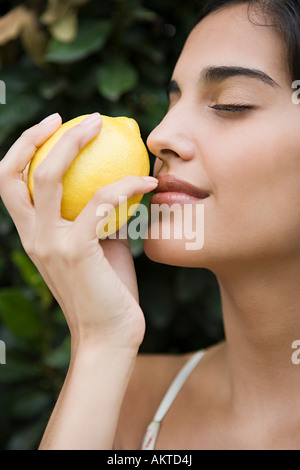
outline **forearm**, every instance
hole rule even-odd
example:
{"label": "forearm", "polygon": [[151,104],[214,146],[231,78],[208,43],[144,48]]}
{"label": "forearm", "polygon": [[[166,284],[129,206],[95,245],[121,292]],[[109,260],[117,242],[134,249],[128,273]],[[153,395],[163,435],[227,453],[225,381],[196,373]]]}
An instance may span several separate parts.
{"label": "forearm", "polygon": [[73,355],[65,382],[50,419],[39,448],[41,450],[55,450],[64,449],[68,450],[91,449],[108,450],[112,449],[122,402],[135,362],[136,355],[132,352],[113,349],[103,346],[92,349],[81,345]]}
{"label": "forearm", "polygon": [[[40,165],[34,171],[34,202],[30,196],[26,182],[19,177],[35,155],[36,149],[41,147],[61,126],[61,117],[57,114],[25,131],[0,162],[0,195],[16,226],[25,250],[39,270],[62,309],[71,333],[75,339],[76,350],[72,349],[71,363],[64,385],[40,445],[40,449],[112,449],[121,406],[135,362],[138,348],[143,339],[145,331],[145,319],[138,302],[138,293],[134,265],[128,240],[99,240],[97,236],[100,220],[95,215],[101,204],[111,203],[113,207],[118,208],[120,194],[128,198],[150,192],[157,186],[159,180],[131,175],[98,189],[73,222],[62,219],[61,213],[63,177],[80,150],[97,137],[101,129],[102,121],[99,115],[93,120],[86,120],[64,133]],[[90,339],[97,340],[92,348]]]}

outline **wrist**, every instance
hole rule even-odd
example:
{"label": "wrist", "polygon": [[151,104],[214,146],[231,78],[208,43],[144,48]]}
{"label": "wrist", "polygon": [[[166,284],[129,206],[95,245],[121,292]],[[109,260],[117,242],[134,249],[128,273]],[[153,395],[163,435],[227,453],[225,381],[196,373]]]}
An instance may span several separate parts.
{"label": "wrist", "polygon": [[71,335],[71,361],[74,361],[77,357],[85,358],[90,361],[95,360],[107,358],[123,358],[124,361],[129,362],[135,362],[139,350],[139,346],[136,346],[123,344],[111,339],[104,339],[102,335],[95,335],[80,337],[77,335]]}
{"label": "wrist", "polygon": [[103,329],[91,328],[70,329],[71,337],[72,353],[85,352],[88,354],[98,354],[99,352],[110,351],[117,354],[119,353],[126,356],[135,358],[138,353],[141,344],[143,340],[145,331],[144,320],[143,318],[143,325],[142,329],[137,323],[133,330],[126,325],[123,329],[120,325],[116,331],[103,331]]}

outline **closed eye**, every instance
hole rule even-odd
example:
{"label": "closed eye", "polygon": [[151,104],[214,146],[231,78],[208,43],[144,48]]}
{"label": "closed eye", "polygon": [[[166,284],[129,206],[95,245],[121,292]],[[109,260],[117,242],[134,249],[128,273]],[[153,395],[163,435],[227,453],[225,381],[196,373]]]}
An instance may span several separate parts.
{"label": "closed eye", "polygon": [[243,112],[251,110],[255,109],[254,108],[254,106],[247,105],[227,104],[222,104],[218,105],[210,106],[208,107],[217,111],[237,112]]}

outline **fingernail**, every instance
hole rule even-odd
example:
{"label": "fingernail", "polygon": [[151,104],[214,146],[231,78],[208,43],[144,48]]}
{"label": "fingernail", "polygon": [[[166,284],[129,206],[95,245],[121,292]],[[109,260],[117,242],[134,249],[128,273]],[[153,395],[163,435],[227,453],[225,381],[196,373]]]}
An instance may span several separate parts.
{"label": "fingernail", "polygon": [[40,124],[43,123],[50,123],[50,122],[55,120],[59,117],[59,113],[55,113],[45,118],[41,121],[40,120]]}
{"label": "fingernail", "polygon": [[92,114],[85,118],[81,121],[80,125],[89,125],[95,122],[100,120],[101,116],[100,113],[96,112]]}
{"label": "fingernail", "polygon": [[158,184],[158,179],[154,178],[156,177],[148,176],[144,176],[146,177],[142,177],[144,181],[150,183],[150,184],[154,184],[154,183]]}

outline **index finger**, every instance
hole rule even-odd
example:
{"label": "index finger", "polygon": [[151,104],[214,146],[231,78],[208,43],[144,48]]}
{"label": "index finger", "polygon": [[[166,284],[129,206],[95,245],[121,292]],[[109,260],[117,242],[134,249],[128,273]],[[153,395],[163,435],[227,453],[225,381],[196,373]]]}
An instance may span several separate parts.
{"label": "index finger", "polygon": [[33,215],[34,212],[28,188],[22,173],[26,166],[33,157],[37,148],[41,145],[54,133],[61,123],[60,115],[56,114],[49,117],[25,131],[13,145],[2,160],[0,162],[0,195],[17,228],[20,235],[29,229],[29,220]]}
{"label": "index finger", "polygon": [[5,172],[10,174],[23,172],[27,164],[33,157],[38,147],[42,145],[57,129],[61,124],[62,121],[59,113],[52,114],[37,124],[23,132],[22,134],[12,146],[1,161],[0,166]]}

